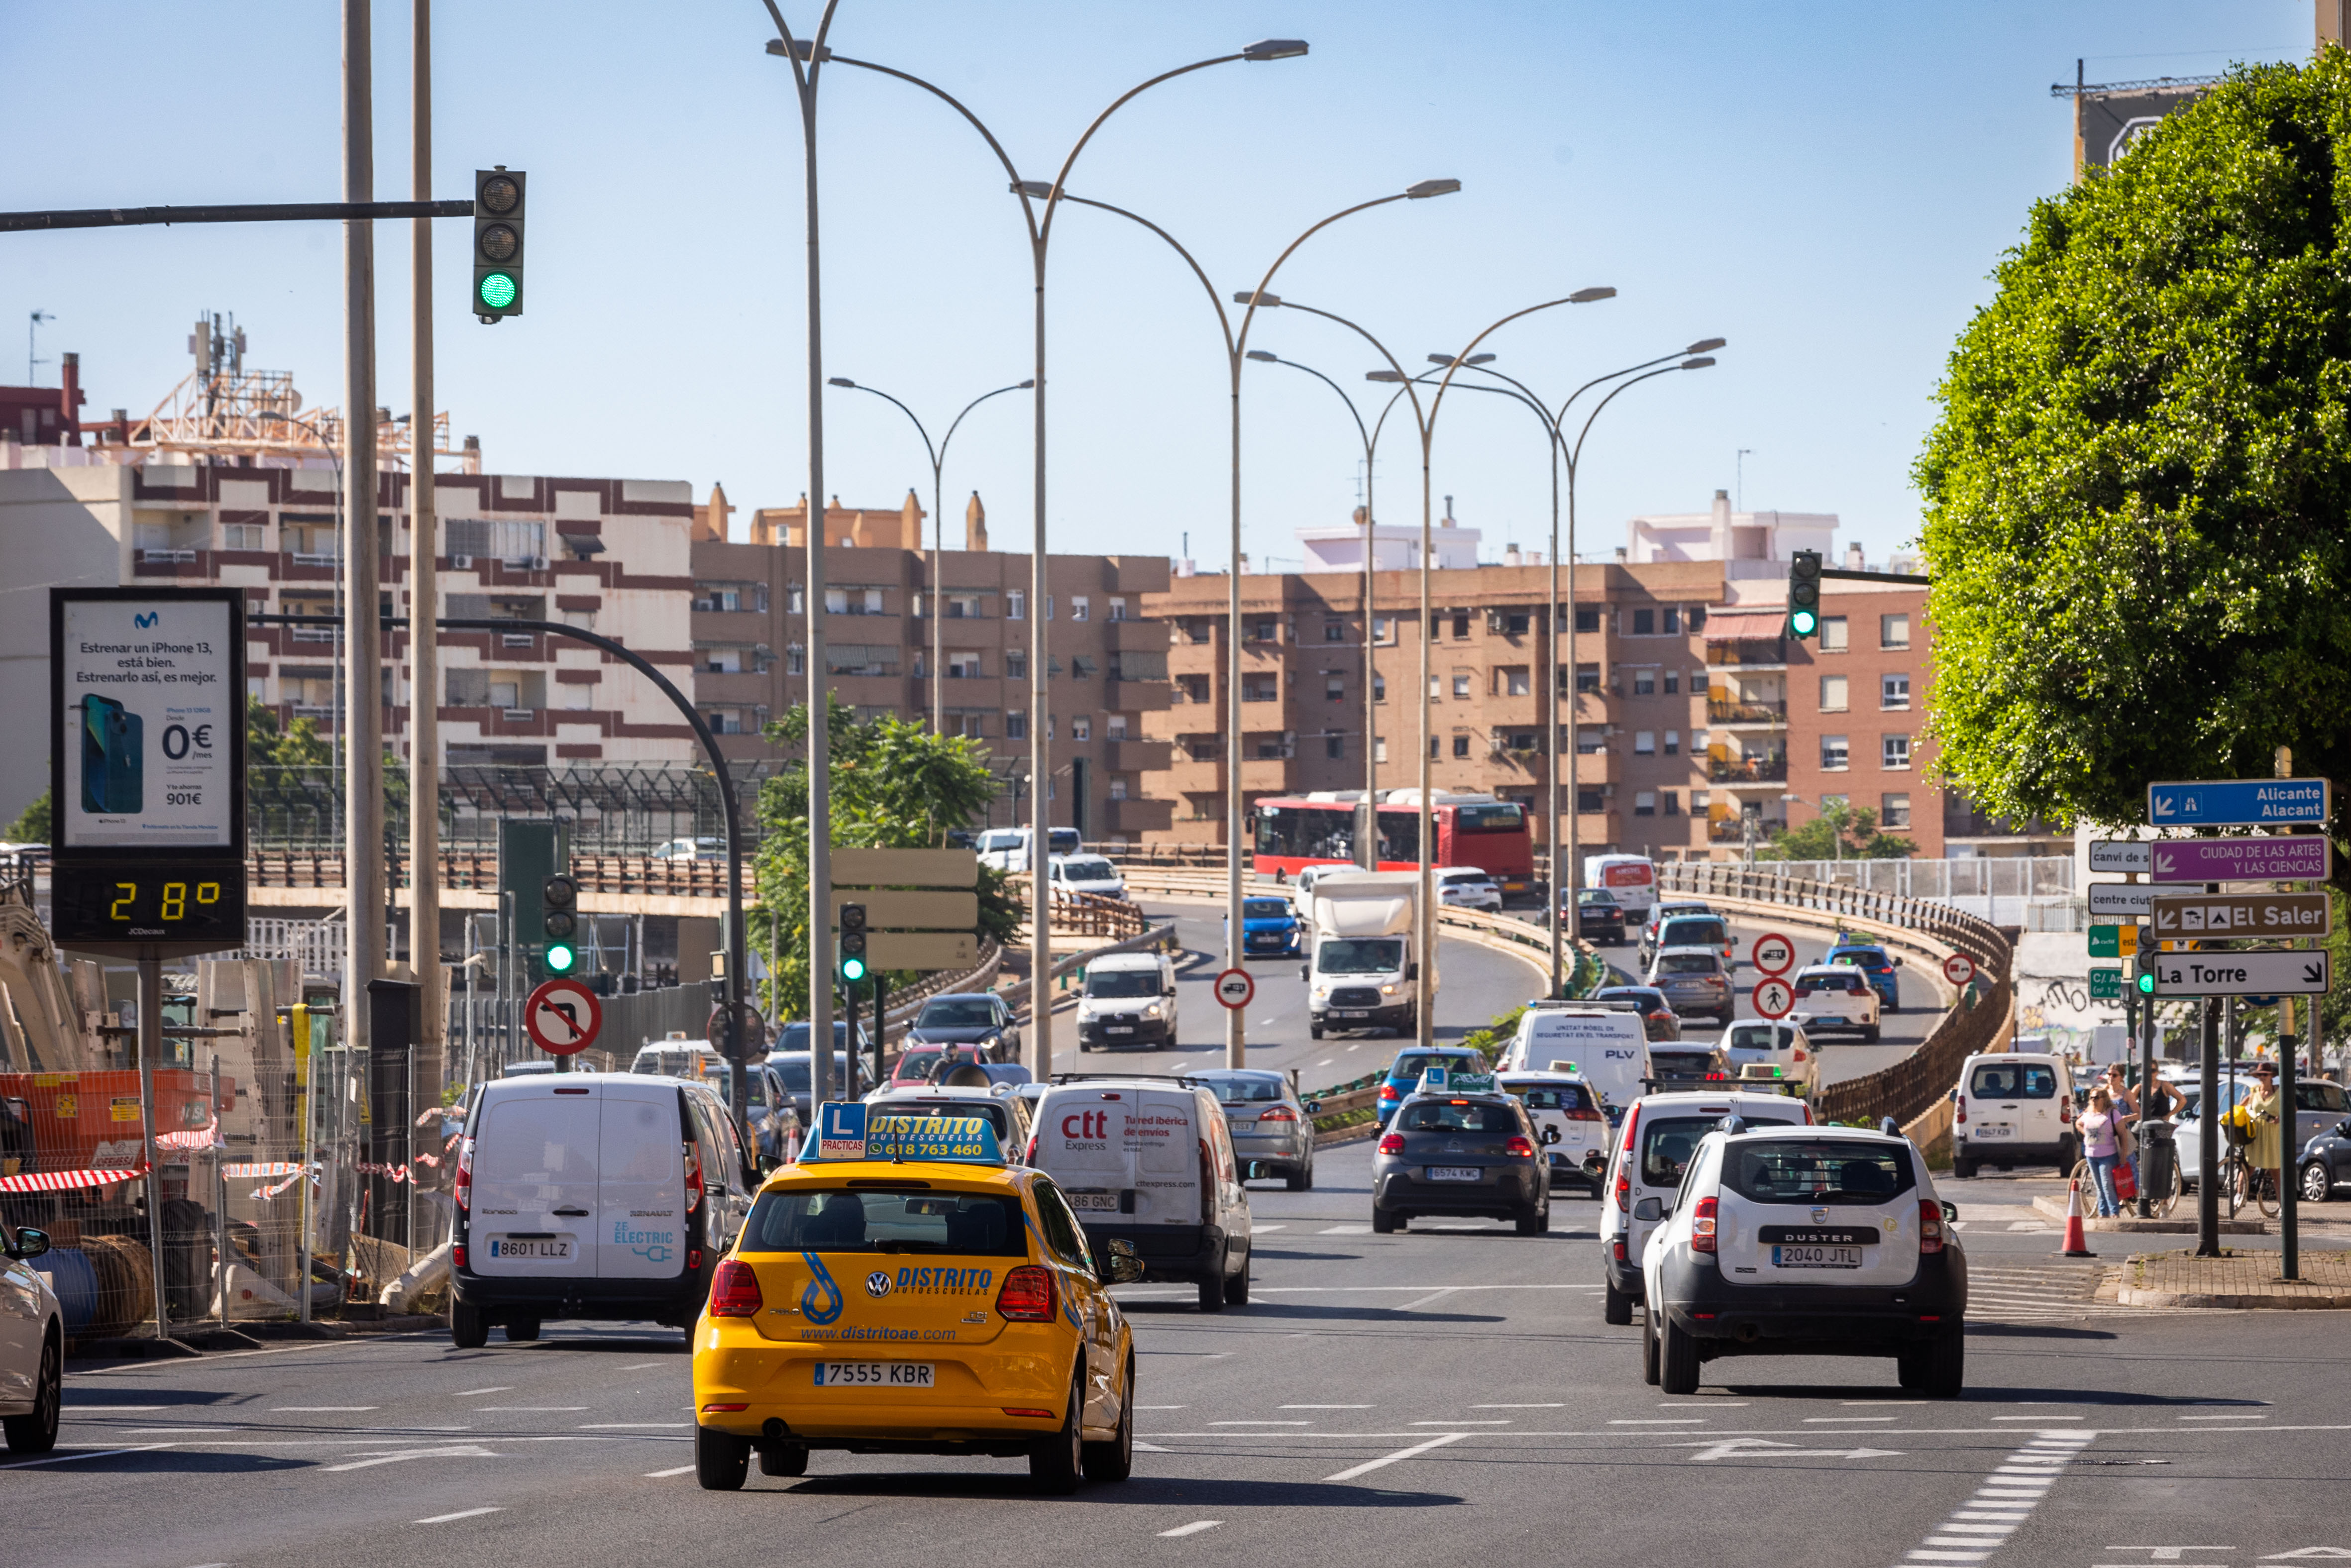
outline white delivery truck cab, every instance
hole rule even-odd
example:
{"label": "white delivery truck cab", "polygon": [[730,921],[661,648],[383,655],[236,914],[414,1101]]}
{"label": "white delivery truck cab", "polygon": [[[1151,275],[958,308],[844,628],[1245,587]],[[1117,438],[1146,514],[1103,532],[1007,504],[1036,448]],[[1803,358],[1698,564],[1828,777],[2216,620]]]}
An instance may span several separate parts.
{"label": "white delivery truck cab", "polygon": [[536,1340],[544,1319],[648,1320],[692,1332],[718,1260],[732,1245],[758,1184],[721,1100],[705,1084],[652,1074],[573,1071],[497,1079],[481,1087],[466,1120],[455,1183],[451,1336],[458,1348],[480,1347],[492,1325],[504,1324],[509,1341]]}
{"label": "white delivery truck cab", "polygon": [[[1420,877],[1416,872],[1363,873],[1318,879],[1305,907],[1310,949],[1302,972],[1310,986],[1310,1035],[1320,1040],[1327,1030],[1388,1030],[1398,1035],[1416,1035],[1417,961]],[[1437,976],[1431,972],[1428,989],[1435,995]]]}
{"label": "white delivery truck cab", "polygon": [[1636,917],[1645,922],[1656,899],[1656,871],[1654,862],[1646,856],[1618,854],[1589,855],[1584,862],[1584,886],[1607,890],[1626,912],[1628,930]]}
{"label": "white delivery truck cab", "polygon": [[1248,1302],[1252,1226],[1247,1193],[1221,1105],[1209,1090],[1186,1079],[1096,1076],[1064,1080],[1047,1087],[1038,1105],[1029,1163],[1050,1176],[1067,1196],[1092,1244],[1104,1252],[1111,1239],[1127,1240],[1144,1260],[1150,1281],[1187,1280],[1196,1283],[1204,1312]]}
{"label": "white delivery truck cab", "polygon": [[1652,1075],[1645,1024],[1641,1015],[1629,1009],[1569,1001],[1541,1001],[1531,1004],[1521,1013],[1516,1032],[1505,1049],[1498,1071],[1570,1072],[1577,1074],[1601,1099],[1603,1108],[1612,1124],[1646,1090],[1643,1081]]}

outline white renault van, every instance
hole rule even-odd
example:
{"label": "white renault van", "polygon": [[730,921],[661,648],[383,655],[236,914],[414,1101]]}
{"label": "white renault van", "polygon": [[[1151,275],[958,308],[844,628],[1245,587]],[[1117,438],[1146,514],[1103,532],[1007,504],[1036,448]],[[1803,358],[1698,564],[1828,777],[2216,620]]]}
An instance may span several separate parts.
{"label": "white renault van", "polygon": [[709,1278],[743,1222],[758,1183],[719,1097],[704,1084],[653,1075],[574,1071],[494,1081],[482,1086],[467,1116],[455,1185],[452,1337],[459,1348],[478,1348],[493,1325],[503,1325],[509,1341],[534,1341],[546,1319],[649,1320],[690,1332],[707,1294]]}
{"label": "white renault van", "polygon": [[1599,1096],[1611,1122],[1616,1120],[1644,1091],[1644,1080],[1652,1075],[1646,1027],[1641,1015],[1626,1007],[1541,1000],[1526,1008],[1497,1068],[1501,1071],[1563,1071],[1576,1074]]}
{"label": "white renault van", "polygon": [[1176,984],[1172,962],[1164,951],[1108,954],[1087,963],[1076,1015],[1080,1051],[1130,1044],[1162,1050],[1177,1044]]}
{"label": "white renault van", "polygon": [[2005,1052],[1972,1055],[1963,1062],[1954,1093],[1952,1176],[1965,1180],[1988,1163],[2007,1171],[2019,1165],[2051,1165],[2062,1175],[2069,1174],[2079,1159],[2070,1064],[2056,1054]]}
{"label": "white renault van", "polygon": [[1148,1281],[1189,1280],[1197,1285],[1200,1310],[1213,1312],[1249,1301],[1251,1223],[1248,1195],[1221,1107],[1212,1092],[1186,1078],[1092,1077],[1056,1081],[1040,1100],[1028,1163],[1050,1174],[1064,1191],[1096,1249],[1115,1239],[1131,1243],[1146,1266]]}

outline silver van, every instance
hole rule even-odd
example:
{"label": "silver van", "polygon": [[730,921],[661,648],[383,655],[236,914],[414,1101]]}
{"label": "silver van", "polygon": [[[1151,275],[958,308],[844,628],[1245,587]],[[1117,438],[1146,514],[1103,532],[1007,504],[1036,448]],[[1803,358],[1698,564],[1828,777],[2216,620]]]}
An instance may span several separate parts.
{"label": "silver van", "polygon": [[647,1320],[690,1332],[707,1293],[710,1276],[745,1219],[758,1181],[718,1095],[700,1083],[636,1073],[569,1072],[493,1081],[480,1089],[466,1118],[455,1183],[452,1339],[459,1348],[479,1348],[492,1326],[503,1325],[509,1341],[535,1341],[546,1319]]}

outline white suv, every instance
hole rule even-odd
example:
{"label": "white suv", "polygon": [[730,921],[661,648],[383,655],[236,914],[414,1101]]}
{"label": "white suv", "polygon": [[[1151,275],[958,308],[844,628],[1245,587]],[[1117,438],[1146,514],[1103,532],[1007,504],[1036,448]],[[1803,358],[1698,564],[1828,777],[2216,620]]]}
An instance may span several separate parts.
{"label": "white suv", "polygon": [[1604,1261],[1604,1320],[1611,1324],[1630,1324],[1634,1305],[1642,1299],[1641,1258],[1655,1221],[1636,1218],[1649,1199],[1669,1199],[1679,1186],[1700,1139],[1727,1115],[1738,1114],[1752,1124],[1811,1125],[1811,1112],[1806,1103],[1775,1093],[1728,1091],[1721,1092],[1679,1092],[1640,1096],[1627,1112],[1611,1154],[1598,1230]]}
{"label": "white suv", "polygon": [[1750,1066],[1774,1070],[1759,1075],[1773,1079],[1798,1092],[1808,1092],[1817,1078],[1816,1050],[1802,1024],[1791,1019],[1773,1020],[1747,1019],[1732,1021],[1719,1042],[1735,1075],[1742,1074]]}
{"label": "white suv", "polygon": [[1444,905],[1481,910],[1499,914],[1504,905],[1500,887],[1489,873],[1478,868],[1441,867],[1436,869],[1435,876],[1439,902]]}
{"label": "white suv", "polygon": [[1663,1221],[1645,1249],[1644,1379],[1677,1397],[1698,1390],[1701,1364],[1721,1356],[1759,1354],[1892,1356],[1902,1387],[1941,1398],[1958,1396],[1964,1383],[1965,1258],[1952,1227],[1957,1209],[1937,1198],[1923,1156],[1899,1134],[1840,1127],[1758,1127],[1727,1117],[1698,1146],[1669,1208],[1654,1197],[1638,1206]]}
{"label": "white suv", "polygon": [[1858,1033],[1865,1041],[1876,1042],[1880,1034],[1880,999],[1863,971],[1851,966],[1815,965],[1798,970],[1792,982],[1797,1007],[1807,1015],[1806,1029],[1814,1035],[1834,1030]]}

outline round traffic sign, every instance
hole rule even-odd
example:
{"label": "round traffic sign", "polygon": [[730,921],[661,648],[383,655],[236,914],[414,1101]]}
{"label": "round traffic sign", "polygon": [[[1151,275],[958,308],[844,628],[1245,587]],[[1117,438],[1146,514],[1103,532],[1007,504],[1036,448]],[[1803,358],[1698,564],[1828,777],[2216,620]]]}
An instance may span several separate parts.
{"label": "round traffic sign", "polygon": [[1795,998],[1792,985],[1784,978],[1774,977],[1762,979],[1751,990],[1751,999],[1758,1016],[1773,1019],[1785,1017],[1792,1009]]}
{"label": "round traffic sign", "polygon": [[1965,988],[1976,974],[1976,965],[1970,957],[1962,953],[1954,953],[1945,959],[1941,967],[1945,977],[1954,988]]}
{"label": "round traffic sign", "polygon": [[1215,993],[1217,1000],[1228,1009],[1235,1009],[1246,1008],[1254,998],[1254,978],[1244,969],[1236,967],[1220,972],[1215,980]]}
{"label": "round traffic sign", "polygon": [[1782,934],[1770,933],[1757,937],[1750,948],[1750,961],[1759,972],[1767,976],[1777,976],[1785,972],[1794,962],[1795,953],[1792,940]]}
{"label": "round traffic sign", "polygon": [[524,1011],[525,1029],[533,1041],[543,1050],[554,1055],[569,1055],[582,1051],[595,1040],[601,1027],[601,1002],[582,980],[560,977],[541,984],[528,998]]}

